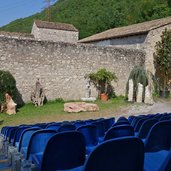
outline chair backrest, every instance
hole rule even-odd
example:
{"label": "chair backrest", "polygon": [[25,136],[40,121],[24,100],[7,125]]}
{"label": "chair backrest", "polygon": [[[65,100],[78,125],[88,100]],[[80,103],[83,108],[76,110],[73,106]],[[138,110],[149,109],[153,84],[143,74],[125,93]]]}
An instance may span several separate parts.
{"label": "chair backrest", "polygon": [[18,128],[15,133],[14,137],[13,146],[17,146],[17,142],[18,143],[22,133],[25,129],[30,128],[29,126],[22,126],[18,127]]}
{"label": "chair backrest", "polygon": [[77,126],[75,127],[77,128],[81,126],[86,125],[86,122],[84,121],[76,121],[73,125]]}
{"label": "chair backrest", "polygon": [[105,127],[105,131],[106,131],[114,124],[115,120],[115,118],[108,118],[101,121],[102,122],[103,122]]}
{"label": "chair backrest", "polygon": [[128,117],[128,120],[130,124],[131,124],[134,118],[136,118],[136,116],[132,115]]}
{"label": "chair backrest", "polygon": [[85,139],[86,145],[87,146],[94,146],[98,144],[98,136],[97,127],[94,125],[84,125],[86,126],[82,126],[76,129],[78,130],[78,131],[82,133]]}
{"label": "chair backrest", "polygon": [[103,143],[97,146],[88,157],[84,165],[83,171],[143,171],[144,157],[144,146],[141,140],[137,138],[133,137],[127,137],[125,138],[119,138],[111,140],[106,141]]}
{"label": "chair backrest", "polygon": [[98,121],[91,123],[97,127],[98,136],[100,137],[103,137],[105,134],[105,126],[103,122]]}
{"label": "chair backrest", "polygon": [[69,132],[64,132],[55,134],[53,137],[51,137],[47,144],[43,155],[41,167],[40,171],[48,171],[65,170],[70,169],[83,165],[85,160],[85,143],[83,135],[80,132],[76,131],[67,131]]}
{"label": "chair backrest", "polygon": [[115,126],[108,130],[104,138],[104,141],[111,139],[116,138],[127,136],[134,136],[134,130],[132,126],[128,125],[118,125],[120,126]]}
{"label": "chair backrest", "polygon": [[32,127],[34,128],[29,128],[24,130],[21,135],[19,142],[18,150],[20,153],[21,149],[21,148],[25,148],[26,147],[27,148],[29,144],[30,139],[32,135],[35,131],[42,129],[38,127]]}
{"label": "chair backrest", "polygon": [[61,132],[68,131],[76,130],[76,126],[72,124],[68,123],[66,124],[64,124],[59,127],[57,131],[57,132]]}
{"label": "chair backrest", "polygon": [[126,117],[122,116],[118,118],[117,121],[117,122],[124,121],[128,121],[128,119]]}
{"label": "chair backrest", "polygon": [[9,128],[8,126],[5,132],[5,138],[8,142],[12,131],[12,130],[18,128],[17,126],[10,126]]}
{"label": "chair backrest", "polygon": [[134,118],[131,123],[131,126],[135,127],[138,121],[144,117],[142,116],[138,116]]}
{"label": "chair backrest", "polygon": [[135,132],[138,132],[143,123],[147,120],[149,119],[147,118],[143,118],[139,120],[138,121],[136,124],[134,128]]}
{"label": "chair backrest", "polygon": [[117,121],[119,122],[115,122],[112,126],[112,127],[122,125],[129,125],[131,124],[127,121]]}
{"label": "chair backrest", "polygon": [[17,126],[15,127],[10,131],[9,142],[9,143],[13,143],[16,130],[19,128]]}
{"label": "chair backrest", "polygon": [[61,125],[61,123],[54,123],[52,124],[47,125],[46,129],[56,130],[56,132]]}
{"label": "chair backrest", "polygon": [[149,119],[144,122],[143,123],[140,128],[139,130],[138,137],[143,139],[146,138],[152,126],[158,122],[158,119]]}
{"label": "chair backrest", "polygon": [[26,160],[32,160],[32,155],[36,154],[37,153],[43,152],[47,143],[52,136],[57,133],[55,130],[40,130],[35,132],[34,132],[31,137],[29,143],[26,156]]}
{"label": "chair backrest", "polygon": [[145,141],[145,151],[148,152],[153,152],[163,150],[168,150],[170,149],[171,141],[171,121],[161,121],[157,123],[151,128],[151,130],[149,132]]}
{"label": "chair backrest", "polygon": [[1,129],[1,134],[4,136],[6,129],[10,126],[3,126]]}

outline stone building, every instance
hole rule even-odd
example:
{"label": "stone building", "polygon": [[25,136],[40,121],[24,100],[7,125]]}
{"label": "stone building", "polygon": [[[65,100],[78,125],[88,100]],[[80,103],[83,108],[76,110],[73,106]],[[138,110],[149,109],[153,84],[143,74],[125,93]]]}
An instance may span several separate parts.
{"label": "stone building", "polygon": [[145,68],[154,74],[155,73],[155,69],[153,63],[153,54],[155,51],[155,43],[161,39],[161,35],[165,28],[170,29],[171,29],[171,17],[166,17],[168,18],[164,18],[150,21],[137,24],[130,25],[128,26],[110,29],[100,33],[91,36],[78,41],[80,43],[87,43],[96,45],[101,46],[112,46],[126,48],[141,49],[145,50],[146,53]]}
{"label": "stone building", "polygon": [[33,25],[31,34],[33,34],[35,39],[51,41],[59,42],[58,41],[66,42],[70,42],[74,43],[78,41],[78,30],[71,24],[61,23],[49,22],[45,21],[35,20]]}

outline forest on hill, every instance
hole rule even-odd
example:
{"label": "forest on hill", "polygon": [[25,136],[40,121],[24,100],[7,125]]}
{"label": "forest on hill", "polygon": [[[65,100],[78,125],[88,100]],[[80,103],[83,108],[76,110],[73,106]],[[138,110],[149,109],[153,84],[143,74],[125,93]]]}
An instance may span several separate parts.
{"label": "forest on hill", "polygon": [[[73,24],[80,32],[80,39],[103,31],[112,28],[129,25],[142,22],[160,18],[171,16],[171,0],[112,0],[58,0],[51,8],[51,22],[60,22]],[[34,19],[38,19],[43,20],[47,20],[46,9],[41,12],[26,18],[18,19],[0,28],[0,30],[14,32],[26,32],[30,33]]]}

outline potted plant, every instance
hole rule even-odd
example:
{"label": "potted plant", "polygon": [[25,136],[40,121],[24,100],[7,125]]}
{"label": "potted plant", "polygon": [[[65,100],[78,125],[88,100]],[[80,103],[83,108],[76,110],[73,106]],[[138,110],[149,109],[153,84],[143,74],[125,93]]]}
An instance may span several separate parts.
{"label": "potted plant", "polygon": [[101,69],[96,72],[91,73],[87,76],[91,79],[90,80],[96,88],[98,92],[98,94],[101,100],[106,101],[108,100],[108,96],[109,94],[113,89],[112,85],[111,84],[112,81],[117,81],[117,77],[116,77],[115,73],[113,73],[109,71],[108,71],[104,68]]}
{"label": "potted plant", "polygon": [[159,79],[160,91],[160,96],[163,97],[168,97],[169,95],[169,83],[168,85],[170,78],[171,80],[171,31],[168,31],[166,28],[165,30],[161,36],[161,41],[158,41],[156,44],[155,49],[156,47],[156,52],[154,54],[154,62],[156,69],[156,75]]}

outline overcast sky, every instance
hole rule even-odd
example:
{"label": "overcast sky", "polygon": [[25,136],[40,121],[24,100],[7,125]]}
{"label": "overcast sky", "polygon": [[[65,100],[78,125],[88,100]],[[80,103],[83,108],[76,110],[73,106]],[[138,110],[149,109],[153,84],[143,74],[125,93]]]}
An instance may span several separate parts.
{"label": "overcast sky", "polygon": [[[12,21],[16,19],[23,18],[34,14],[43,10],[44,6],[45,8],[46,6],[45,0],[0,0],[0,27],[7,24]],[[54,3],[55,0],[53,0]]]}

